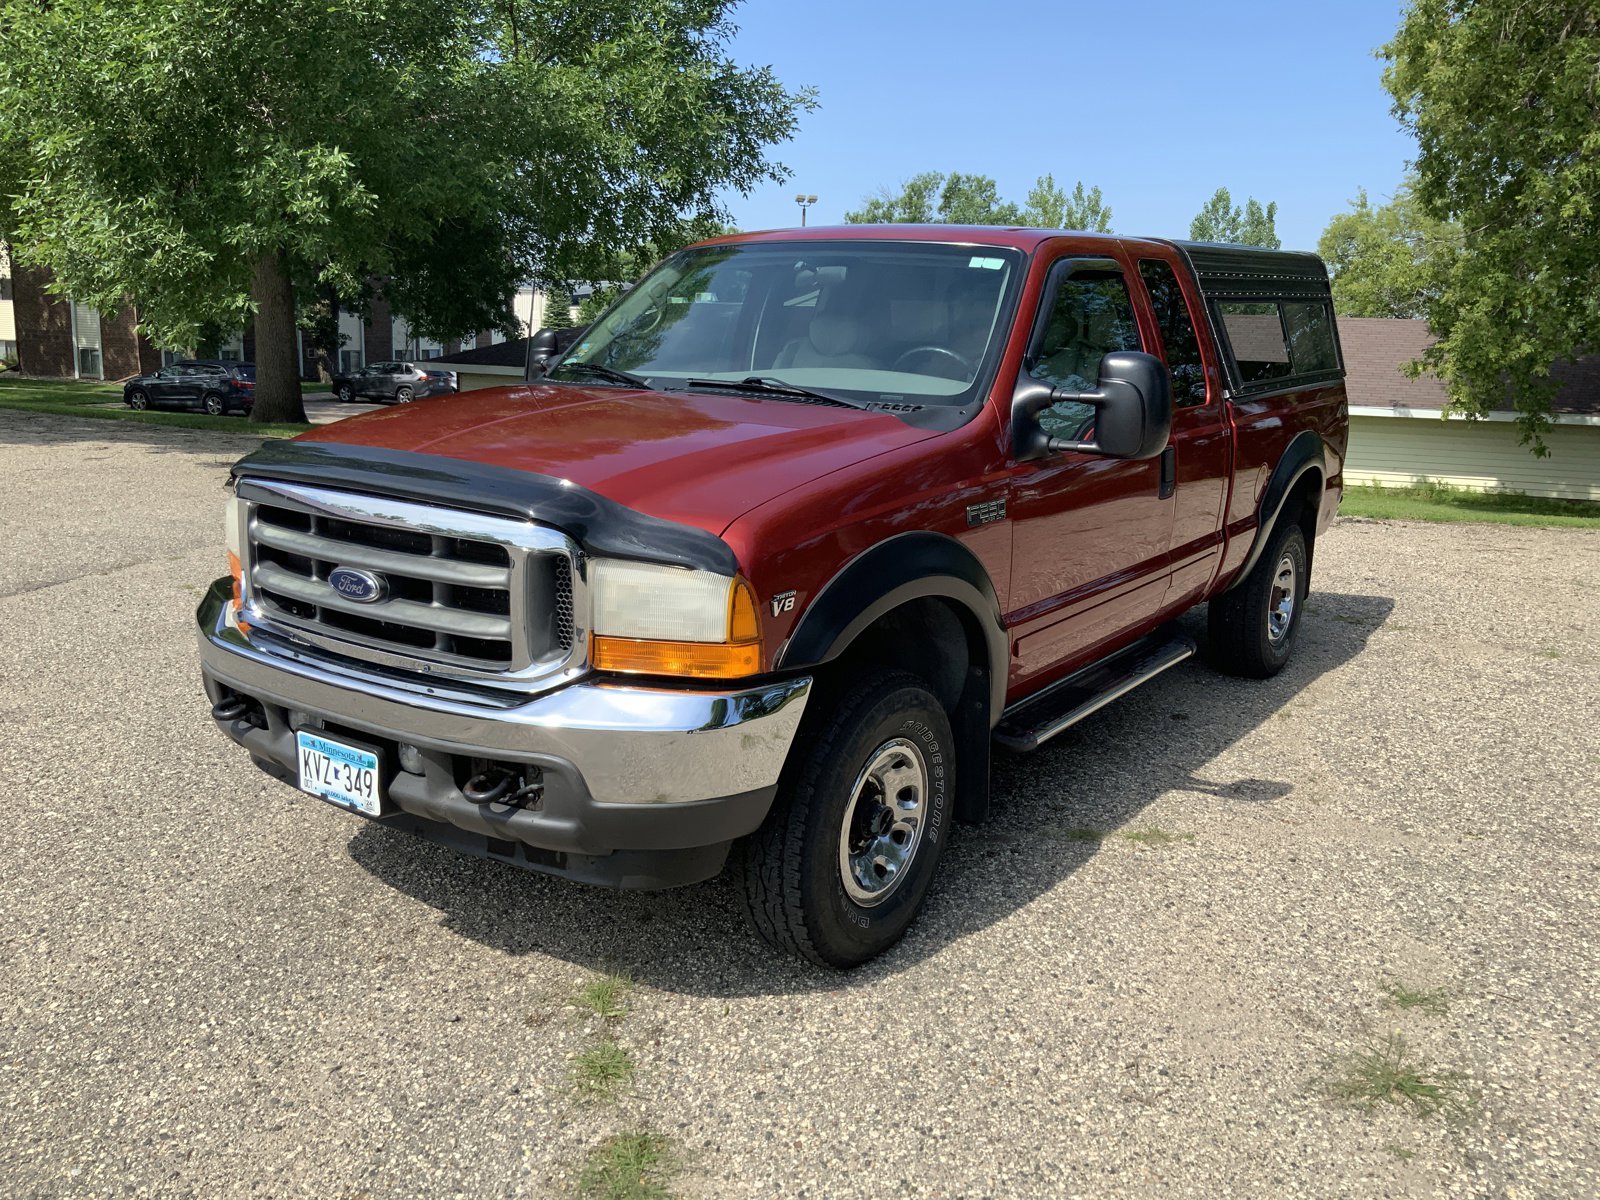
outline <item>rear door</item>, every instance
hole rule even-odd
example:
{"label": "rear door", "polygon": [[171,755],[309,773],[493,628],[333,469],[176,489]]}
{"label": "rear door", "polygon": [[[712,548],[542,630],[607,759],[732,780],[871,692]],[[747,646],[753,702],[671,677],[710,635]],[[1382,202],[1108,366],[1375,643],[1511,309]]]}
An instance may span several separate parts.
{"label": "rear door", "polygon": [[1138,261],[1138,273],[1148,299],[1172,382],[1173,410],[1172,438],[1163,461],[1163,486],[1173,493],[1174,508],[1171,541],[1172,576],[1166,599],[1167,606],[1187,606],[1197,602],[1219,567],[1223,548],[1222,524],[1231,460],[1231,435],[1224,408],[1222,368],[1214,339],[1204,334],[1204,308],[1191,275],[1173,252],[1145,252]]}
{"label": "rear door", "polygon": [[[1152,623],[1166,596],[1174,504],[1162,489],[1162,460],[1130,461],[1068,451],[1012,466],[1009,508],[1013,526],[1013,565],[1008,622],[1017,633],[1010,683],[1013,687],[1041,685],[1107,650],[1140,625]],[[1101,359],[1108,351],[1124,349],[1158,353],[1148,315],[1139,315],[1134,298],[1143,294],[1121,254],[1063,255],[1051,265],[1023,369],[1037,379],[1078,391],[1096,387]],[[1079,402],[1066,402],[1045,410],[1040,420],[1050,435],[1082,441],[1091,431],[1094,408]]]}
{"label": "rear door", "polygon": [[166,399],[170,402],[191,406],[199,405],[205,379],[205,369],[195,364],[179,364],[175,369],[174,378],[167,390]]}

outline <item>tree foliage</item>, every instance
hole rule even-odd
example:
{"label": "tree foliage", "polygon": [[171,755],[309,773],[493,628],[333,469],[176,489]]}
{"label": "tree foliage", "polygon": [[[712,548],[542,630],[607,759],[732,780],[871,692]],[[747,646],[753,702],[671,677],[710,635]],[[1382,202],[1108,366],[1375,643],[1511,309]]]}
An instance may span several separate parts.
{"label": "tree foliage", "polygon": [[1050,173],[1038,178],[1027,196],[1025,215],[1028,224],[1044,228],[1111,233],[1111,208],[1104,203],[1101,190],[1097,185],[1086,191],[1082,181],[1077,182],[1070,196],[1059,187]]}
{"label": "tree foliage", "polygon": [[58,0],[6,6],[5,53],[0,56],[0,170],[12,180],[17,257],[50,268],[61,289],[108,309],[131,297],[152,334],[167,345],[192,344],[201,325],[257,319],[259,376],[255,415],[267,421],[292,417],[299,409],[297,377],[279,378],[292,364],[292,322],[261,312],[265,292],[278,304],[323,285],[358,304],[373,276],[414,331],[441,340],[503,323],[517,282],[590,278],[610,254],[671,236],[686,216],[721,217],[720,194],[786,176],[763,149],[790,136],[810,94],[789,92],[768,69],[742,69],[728,57],[730,0],[125,0]]}
{"label": "tree foliage", "polygon": [[1437,269],[1442,257],[1452,253],[1459,234],[1455,226],[1431,217],[1416,200],[1409,179],[1388,204],[1372,206],[1364,189],[1359,191],[1349,211],[1334,215],[1318,242],[1318,251],[1330,270],[1336,312],[1350,317],[1423,318],[1430,303],[1437,295]]}
{"label": "tree foliage", "polygon": [[1389,62],[1384,78],[1398,118],[1418,138],[1416,197],[1432,216],[1460,224],[1460,246],[1440,258],[1438,288],[1424,308],[1438,340],[1425,355],[1424,366],[1445,381],[1452,410],[1479,417],[1511,400],[1517,410],[1522,441],[1542,457],[1554,387],[1550,366],[1600,346],[1600,97],[1600,9],[1590,0],[1550,0],[1536,4],[1499,0],[1412,0],[1395,38],[1382,52]]}
{"label": "tree foliage", "polygon": [[1190,237],[1198,241],[1231,243],[1271,249],[1281,249],[1281,241],[1276,232],[1275,223],[1277,204],[1271,201],[1263,207],[1254,197],[1248,198],[1243,208],[1233,204],[1230,192],[1226,187],[1219,187],[1191,222]]}
{"label": "tree foliage", "polygon": [[897,192],[886,188],[866,199],[860,209],[844,214],[847,223],[941,223],[979,225],[1011,225],[1110,232],[1111,209],[1105,205],[1098,186],[1086,191],[1081,181],[1069,196],[1056,184],[1052,174],[1039,177],[1030,190],[1025,207],[1001,198],[994,178],[979,174],[922,172],[905,181]]}

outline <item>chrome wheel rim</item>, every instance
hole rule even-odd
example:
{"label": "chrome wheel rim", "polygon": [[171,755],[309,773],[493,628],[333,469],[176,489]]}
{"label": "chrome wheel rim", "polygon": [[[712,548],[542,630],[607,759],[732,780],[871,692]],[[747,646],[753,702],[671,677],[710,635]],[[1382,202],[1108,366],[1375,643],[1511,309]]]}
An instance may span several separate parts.
{"label": "chrome wheel rim", "polygon": [[895,738],[878,747],[857,776],[842,824],[838,852],[839,868],[846,895],[859,906],[871,907],[885,902],[905,880],[924,834],[928,773],[920,748],[909,739]]}
{"label": "chrome wheel rim", "polygon": [[204,402],[205,411],[210,415],[221,415],[223,408],[221,400],[215,397],[208,397]]}
{"label": "chrome wheel rim", "polygon": [[138,410],[144,410],[147,406],[147,398],[144,392],[136,391],[130,397],[130,404],[133,409]]}
{"label": "chrome wheel rim", "polygon": [[1267,614],[1268,633],[1269,641],[1275,645],[1281,643],[1287,636],[1292,624],[1297,597],[1297,568],[1292,557],[1285,555],[1280,561],[1274,574]]}

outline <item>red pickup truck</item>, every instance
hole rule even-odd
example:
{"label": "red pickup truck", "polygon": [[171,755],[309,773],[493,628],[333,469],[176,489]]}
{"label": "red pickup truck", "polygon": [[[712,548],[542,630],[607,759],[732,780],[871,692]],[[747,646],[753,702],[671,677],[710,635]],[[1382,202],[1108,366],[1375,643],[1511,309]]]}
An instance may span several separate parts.
{"label": "red pickup truck", "polygon": [[1294,644],[1318,541],[1337,511],[1348,428],[1342,365],[1324,266],[1313,255],[1028,229],[859,226],[730,236],[670,256],[531,382],[361,416],[261,450],[236,464],[226,521],[231,575],[214,584],[197,613],[204,682],[216,723],[267,772],[355,813],[496,860],[592,883],[652,889],[704,881],[731,865],[756,929],[776,946],[837,968],[861,963],[897,941],[922,904],[954,825],[986,816],[992,745],[1025,752],[1196,651],[1172,619],[1209,601],[1209,655],[1221,669],[1263,678],[1282,668]]}

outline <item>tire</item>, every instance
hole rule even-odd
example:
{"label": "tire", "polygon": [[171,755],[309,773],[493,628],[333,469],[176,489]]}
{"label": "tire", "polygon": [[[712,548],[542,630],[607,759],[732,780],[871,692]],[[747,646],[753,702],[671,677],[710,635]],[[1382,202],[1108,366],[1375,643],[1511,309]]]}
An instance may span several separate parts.
{"label": "tire", "polygon": [[1274,529],[1261,556],[1244,580],[1210,602],[1208,613],[1210,649],[1214,665],[1229,673],[1252,678],[1268,678],[1278,673],[1289,660],[1300,625],[1308,584],[1306,538],[1299,524],[1285,522]]}
{"label": "tire", "polygon": [[337,400],[342,403],[351,403],[355,398],[353,390],[349,384],[339,385],[335,392]]}
{"label": "tire", "polygon": [[148,394],[141,389],[137,389],[128,394],[127,401],[129,407],[135,410],[143,411],[150,408]]}
{"label": "tire", "polygon": [[402,386],[396,389],[394,396],[395,402],[399,404],[406,404],[412,401],[414,394],[413,389],[407,386]]}
{"label": "tire", "polygon": [[[906,672],[873,673],[845,692],[835,705],[808,715],[785,770],[775,804],[761,828],[737,845],[731,857],[735,882],[754,928],[770,945],[827,967],[849,968],[867,961],[897,943],[921,908],[953,821],[954,745],[947,715],[922,680]],[[886,787],[907,798],[892,808],[881,803]]]}
{"label": "tire", "polygon": [[202,397],[202,406],[207,415],[218,416],[226,415],[226,405],[224,399],[219,393],[209,392]]}

